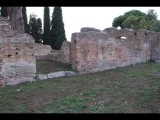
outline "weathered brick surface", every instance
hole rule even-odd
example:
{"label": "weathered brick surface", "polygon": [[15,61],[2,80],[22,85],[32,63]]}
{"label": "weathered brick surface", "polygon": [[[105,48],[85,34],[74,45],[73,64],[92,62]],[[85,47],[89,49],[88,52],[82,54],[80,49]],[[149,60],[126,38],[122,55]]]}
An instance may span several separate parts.
{"label": "weathered brick surface", "polygon": [[[75,33],[72,34],[71,45],[71,59],[72,67],[83,73],[84,72],[94,72],[101,71],[118,67],[128,66],[129,65],[147,61],[151,59],[151,49],[157,56],[158,47],[155,48],[157,51],[152,50],[153,46],[151,42],[155,37],[155,32],[149,31],[144,29],[140,30],[134,30],[134,31],[127,29],[118,30],[115,28],[108,28],[102,31],[97,29],[93,29],[83,28],[82,27],[81,32]],[[121,41],[120,37],[126,37],[126,40]],[[153,42],[155,44],[158,46],[157,44]],[[159,57],[158,55],[157,58]]]}
{"label": "weathered brick surface", "polygon": [[43,54],[45,55],[41,54],[43,55],[35,55],[36,60],[50,60],[49,54]]}
{"label": "weathered brick surface", "polygon": [[50,45],[46,45],[39,43],[35,43],[34,45],[35,55],[44,55],[49,54],[52,49]]}
{"label": "weathered brick surface", "polygon": [[11,30],[9,25],[9,21],[6,19],[0,18],[0,85],[14,85],[22,82],[29,81],[34,81],[36,76],[36,61],[34,53],[34,41],[33,37],[26,33],[22,34],[17,33],[17,31]]}
{"label": "weathered brick surface", "polygon": [[61,46],[61,48],[58,54],[58,58],[57,61],[59,61],[63,63],[71,63],[70,59],[71,53],[71,49],[70,51],[71,47],[71,42],[67,41],[64,41]]}
{"label": "weathered brick surface", "polygon": [[151,51],[151,59],[152,61],[159,60],[160,60],[160,32],[156,32],[155,34],[152,34],[151,39],[152,39],[151,44],[152,44]]}
{"label": "weathered brick surface", "polygon": [[59,54],[59,50],[55,50],[53,49],[49,52],[51,53],[55,53]]}
{"label": "weathered brick surface", "polygon": [[[65,41],[63,43],[60,50],[52,50],[50,46],[41,44],[35,43],[33,37],[26,33],[22,34],[18,33],[17,31],[11,30],[8,19],[0,17],[0,85],[14,85],[22,82],[29,81],[36,81],[36,60],[46,60],[59,61],[65,63],[71,63],[73,68],[78,70],[80,73],[93,72],[101,71],[118,67],[122,67],[137,63],[144,62],[151,60],[159,63],[160,57],[160,32],[156,32],[150,31],[144,29],[138,30],[134,30],[124,29],[118,30],[115,28],[107,28],[102,31],[98,29],[85,27],[87,28],[81,28],[81,32],[73,33],[72,35],[71,42]],[[67,75],[68,76],[74,74],[70,72],[66,73],[63,72],[62,74],[56,73],[47,75],[48,78],[63,76]],[[126,37],[126,40],[121,41],[120,37]],[[44,79],[46,76],[38,76],[39,79]]]}
{"label": "weathered brick surface", "polygon": [[[48,45],[39,45],[37,44],[36,48],[40,48],[35,50],[38,50],[34,52],[36,52],[36,60],[46,60],[55,61],[59,61],[63,63],[71,63],[70,56],[71,52],[70,50],[71,46],[71,42],[67,41],[64,41],[61,46],[61,48],[62,49],[58,50],[50,49],[52,48]],[[39,50],[41,51],[38,51]]]}

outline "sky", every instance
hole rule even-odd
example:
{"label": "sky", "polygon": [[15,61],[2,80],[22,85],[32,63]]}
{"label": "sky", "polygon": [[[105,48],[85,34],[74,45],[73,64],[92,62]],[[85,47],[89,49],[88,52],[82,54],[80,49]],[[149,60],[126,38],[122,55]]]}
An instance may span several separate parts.
{"label": "sky", "polygon": [[[71,41],[71,34],[76,32],[80,32],[80,29],[83,27],[91,27],[103,30],[106,28],[112,27],[112,23],[114,19],[120,15],[122,15],[126,12],[130,11],[131,10],[139,10],[142,12],[146,13],[149,9],[153,9],[157,12],[158,16],[158,19],[160,19],[160,7],[62,7],[62,10],[63,20],[67,41]],[[37,18],[41,18],[42,19],[42,23],[43,25],[43,21],[44,7],[26,7],[27,9],[27,13],[28,19],[29,21],[29,16],[32,12],[33,13],[37,14]],[[50,16],[52,15],[54,7],[50,7],[49,5],[50,11]]]}

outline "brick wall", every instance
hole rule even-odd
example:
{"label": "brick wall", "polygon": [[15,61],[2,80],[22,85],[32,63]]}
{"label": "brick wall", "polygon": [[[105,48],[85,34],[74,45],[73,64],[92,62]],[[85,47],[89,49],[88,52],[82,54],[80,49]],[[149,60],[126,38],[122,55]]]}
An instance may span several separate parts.
{"label": "brick wall", "polygon": [[17,31],[11,30],[8,19],[6,19],[2,17],[0,17],[0,85],[14,85],[22,82],[29,81],[35,81],[36,73],[36,61],[34,53],[34,41],[33,37],[28,34],[24,33],[25,34],[19,34]]}

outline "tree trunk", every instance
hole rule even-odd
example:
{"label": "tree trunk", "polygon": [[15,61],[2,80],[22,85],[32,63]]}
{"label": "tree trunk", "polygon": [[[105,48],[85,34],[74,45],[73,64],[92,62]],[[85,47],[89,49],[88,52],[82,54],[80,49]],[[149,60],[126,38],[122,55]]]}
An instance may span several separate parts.
{"label": "tree trunk", "polygon": [[11,29],[15,30],[21,33],[25,32],[24,31],[24,23],[23,19],[22,10],[23,7],[6,7],[8,12],[10,24],[11,24]]}

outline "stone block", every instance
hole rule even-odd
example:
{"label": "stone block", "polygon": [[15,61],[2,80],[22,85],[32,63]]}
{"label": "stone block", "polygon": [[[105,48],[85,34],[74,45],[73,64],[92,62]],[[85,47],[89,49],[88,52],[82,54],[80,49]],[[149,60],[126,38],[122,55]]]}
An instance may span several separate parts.
{"label": "stone block", "polygon": [[71,76],[76,75],[76,73],[72,71],[65,71],[66,75],[67,76]]}
{"label": "stone block", "polygon": [[160,64],[160,60],[155,60],[155,64],[156,63]]}
{"label": "stone block", "polygon": [[47,74],[48,78],[54,78],[66,76],[66,72],[64,71],[58,71],[60,72],[55,72]]}
{"label": "stone block", "polygon": [[45,74],[39,74],[41,75],[37,75],[37,79],[39,80],[43,80],[48,79],[47,75]]}

